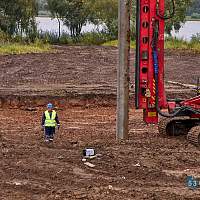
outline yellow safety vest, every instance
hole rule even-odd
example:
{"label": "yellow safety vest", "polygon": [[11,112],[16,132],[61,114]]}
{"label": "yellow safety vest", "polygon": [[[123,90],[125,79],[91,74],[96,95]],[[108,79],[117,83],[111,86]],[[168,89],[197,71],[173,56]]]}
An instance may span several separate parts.
{"label": "yellow safety vest", "polygon": [[49,110],[45,111],[45,127],[55,127],[56,125],[56,119],[55,121],[56,115],[56,111],[54,111],[53,109],[52,114],[50,119],[50,115],[48,111]]}

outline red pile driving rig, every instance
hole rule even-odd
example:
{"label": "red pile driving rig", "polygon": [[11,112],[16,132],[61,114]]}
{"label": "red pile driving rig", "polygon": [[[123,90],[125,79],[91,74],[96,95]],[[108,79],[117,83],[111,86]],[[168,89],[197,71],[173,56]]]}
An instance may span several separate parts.
{"label": "red pile driving rig", "polygon": [[[172,18],[175,14],[175,4],[174,0],[171,1],[171,12],[169,9],[169,16],[165,16],[165,0],[137,0],[137,38],[136,57],[135,88],[136,100],[135,104],[137,109],[143,109],[143,118],[146,123],[158,123],[158,115],[163,116],[162,117],[158,125],[159,133],[172,136],[187,135],[187,139],[194,144],[200,146],[200,95],[199,88],[197,88],[197,96],[187,100],[175,100],[167,103],[164,86],[164,38],[165,20]],[[162,109],[165,109],[168,108],[168,113],[162,112]]]}

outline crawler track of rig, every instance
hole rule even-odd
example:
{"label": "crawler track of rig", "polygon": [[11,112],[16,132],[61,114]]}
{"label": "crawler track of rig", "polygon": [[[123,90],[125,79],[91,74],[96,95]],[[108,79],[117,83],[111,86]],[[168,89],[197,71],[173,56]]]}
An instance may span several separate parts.
{"label": "crawler track of rig", "polygon": [[200,146],[200,126],[196,126],[192,128],[189,132],[187,136],[188,141],[196,146]]}
{"label": "crawler track of rig", "polygon": [[172,134],[174,133],[168,132],[168,124],[169,126],[171,122],[172,123],[176,121],[181,122],[183,122],[189,118],[187,117],[176,117],[174,118],[165,118],[161,119],[158,125],[159,134],[165,136],[171,136],[186,135],[188,132],[188,130],[186,129],[183,130],[183,128],[181,133]]}

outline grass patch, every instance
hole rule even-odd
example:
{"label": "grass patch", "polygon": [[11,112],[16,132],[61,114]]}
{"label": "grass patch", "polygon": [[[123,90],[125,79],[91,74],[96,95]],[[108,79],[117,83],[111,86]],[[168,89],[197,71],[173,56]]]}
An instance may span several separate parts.
{"label": "grass patch", "polygon": [[165,41],[165,49],[180,49],[184,50],[189,49],[189,42],[185,41],[181,39],[174,38],[168,37],[170,38],[166,38]]}
{"label": "grass patch", "polygon": [[[174,38],[168,37],[170,38],[166,38],[165,43],[165,49],[169,49],[182,50],[189,50],[195,52],[200,53],[200,42],[199,38],[194,36],[190,42],[185,41],[181,39]],[[118,40],[112,40],[114,41],[110,41],[103,44],[103,46],[112,46],[117,47],[118,45]],[[135,41],[131,41],[131,48],[135,49],[136,45]]]}
{"label": "grass patch", "polygon": [[182,50],[188,50],[194,52],[200,53],[200,42],[198,34],[197,36],[193,36],[191,41],[185,41],[181,39],[173,38],[169,37],[171,38],[166,38],[165,45],[165,49],[169,49]]}
{"label": "grass patch", "polygon": [[19,54],[36,53],[40,53],[47,52],[51,50],[51,46],[49,44],[45,44],[38,42],[29,44],[13,43],[9,43],[1,44],[0,47],[0,54]]}

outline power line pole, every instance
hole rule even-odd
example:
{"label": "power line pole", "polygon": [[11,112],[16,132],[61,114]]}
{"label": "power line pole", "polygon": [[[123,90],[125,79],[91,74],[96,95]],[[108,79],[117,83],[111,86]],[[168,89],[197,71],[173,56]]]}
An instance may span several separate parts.
{"label": "power line pole", "polygon": [[130,45],[130,16],[131,0],[118,0],[118,7],[119,5],[118,12],[118,40],[119,56],[119,60],[117,74],[117,120],[116,135],[117,139],[124,139],[128,138],[128,122],[129,120],[128,113],[129,85],[129,67]]}

